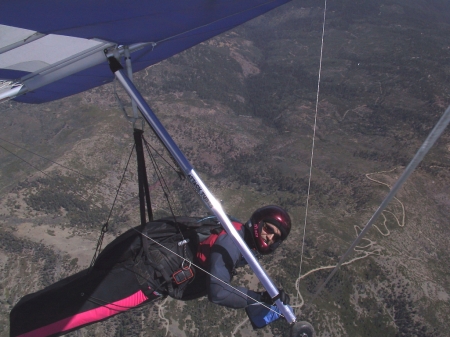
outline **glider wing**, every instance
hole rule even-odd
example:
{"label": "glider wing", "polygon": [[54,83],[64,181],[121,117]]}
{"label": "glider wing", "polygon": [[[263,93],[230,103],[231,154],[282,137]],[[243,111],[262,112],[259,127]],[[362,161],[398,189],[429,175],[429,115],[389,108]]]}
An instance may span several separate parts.
{"label": "glider wing", "polygon": [[173,0],[169,1],[141,0],[126,1],[120,0],[80,0],[74,1],[46,0],[40,1],[24,0],[4,1],[0,6],[1,17],[0,22],[0,77],[3,81],[3,90],[0,84],[0,99],[11,98],[5,92],[15,85],[17,91],[15,100],[28,103],[43,103],[75,94],[112,81],[114,77],[109,68],[105,55],[105,50],[123,54],[126,45],[132,53],[133,71],[138,71],[172,56],[199,43],[224,32],[283,4],[291,0]]}

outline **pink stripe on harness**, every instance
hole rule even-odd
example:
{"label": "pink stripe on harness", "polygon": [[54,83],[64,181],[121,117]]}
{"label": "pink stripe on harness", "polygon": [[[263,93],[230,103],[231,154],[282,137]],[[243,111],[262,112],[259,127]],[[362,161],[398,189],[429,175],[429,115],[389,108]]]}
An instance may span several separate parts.
{"label": "pink stripe on harness", "polygon": [[22,334],[17,337],[42,337],[70,330],[93,322],[102,320],[137,306],[149,299],[140,289],[139,291],[128,297],[115,302],[106,304],[100,307],[83,312],[70,317],[65,318],[61,320],[48,325],[23,334]]}

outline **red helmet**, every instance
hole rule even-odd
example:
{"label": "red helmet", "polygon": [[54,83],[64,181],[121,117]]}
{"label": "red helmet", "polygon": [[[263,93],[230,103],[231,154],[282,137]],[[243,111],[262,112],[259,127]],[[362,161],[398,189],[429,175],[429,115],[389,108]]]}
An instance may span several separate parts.
{"label": "red helmet", "polygon": [[[279,206],[271,205],[270,206],[266,206],[259,209],[254,212],[249,220],[251,232],[258,252],[263,255],[271,253],[280,245],[282,241],[286,239],[291,229],[291,220],[289,214]],[[280,229],[281,235],[275,243],[268,245],[261,236],[261,232],[265,221]]]}

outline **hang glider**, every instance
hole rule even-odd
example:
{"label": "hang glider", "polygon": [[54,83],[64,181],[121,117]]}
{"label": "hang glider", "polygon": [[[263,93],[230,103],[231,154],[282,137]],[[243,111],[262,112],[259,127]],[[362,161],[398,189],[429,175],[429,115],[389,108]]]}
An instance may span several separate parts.
{"label": "hang glider", "polygon": [[[75,1],[45,0],[14,0],[0,3],[0,101],[10,99],[27,103],[42,103],[73,95],[109,82],[116,78],[122,85],[147,122],[179,166],[208,210],[215,214],[265,288],[285,319],[292,325],[296,322],[295,314],[280,300],[280,293],[231,223],[221,205],[208,189],[152,111],[130,79],[132,71],[138,71],[167,58],[290,1],[286,0],[174,0],[167,1],[143,0],[124,1],[120,0],[79,0]],[[295,335],[304,335],[302,323],[297,321]],[[121,63],[124,57],[127,73]],[[131,70],[131,57],[134,62]]]}
{"label": "hang glider", "polygon": [[3,1],[0,5],[0,74],[0,100],[12,98],[17,101],[28,103],[44,103],[79,93],[112,81],[114,77],[109,68],[105,53],[119,57],[125,56],[129,50],[133,63],[133,72],[138,71],[172,56],[199,43],[224,32],[283,4],[291,0],[173,0],[169,1],[141,0],[126,1],[120,0],[81,0],[73,1],[45,0],[41,1],[25,0]]}

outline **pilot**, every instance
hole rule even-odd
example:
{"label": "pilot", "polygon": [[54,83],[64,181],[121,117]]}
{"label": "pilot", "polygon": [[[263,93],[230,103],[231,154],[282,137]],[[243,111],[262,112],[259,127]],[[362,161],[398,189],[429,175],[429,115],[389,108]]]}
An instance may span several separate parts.
{"label": "pilot", "polygon": [[[263,327],[281,316],[268,293],[255,291],[242,287],[234,287],[230,285],[235,269],[243,265],[243,259],[231,236],[226,233],[216,221],[217,231],[190,242],[195,277],[186,282],[182,292],[170,292],[166,282],[155,282],[159,279],[165,279],[162,274],[175,275],[172,270],[167,273],[156,266],[165,266],[162,261],[170,260],[170,254],[157,263],[146,261],[137,251],[142,252],[141,235],[136,229],[131,229],[118,237],[105,247],[93,267],[66,278],[36,293],[27,295],[18,302],[10,313],[10,336],[50,336],[59,335],[99,321],[165,296],[171,296],[184,301],[206,296],[211,302],[230,308],[245,308],[250,320],[255,328]],[[234,227],[247,244],[255,253],[264,255],[272,253],[287,237],[291,228],[291,220],[289,215],[282,207],[270,205],[256,210],[245,224],[238,221],[232,221]],[[284,304],[289,304],[289,296],[280,288],[280,298]],[[151,226],[157,223],[163,227],[166,221],[147,223]],[[177,284],[172,284],[171,289],[175,288]],[[200,237],[196,231],[195,238]]]}

